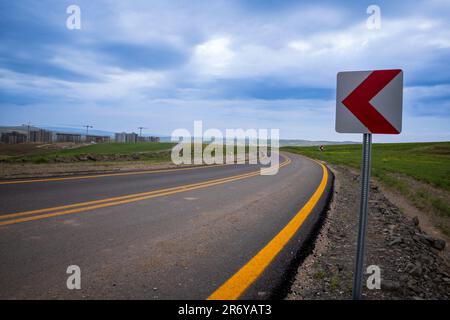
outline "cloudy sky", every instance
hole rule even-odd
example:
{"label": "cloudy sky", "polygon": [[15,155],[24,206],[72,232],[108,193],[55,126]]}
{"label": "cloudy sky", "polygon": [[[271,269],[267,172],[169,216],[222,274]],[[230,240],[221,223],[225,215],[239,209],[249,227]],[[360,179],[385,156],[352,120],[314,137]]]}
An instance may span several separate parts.
{"label": "cloudy sky", "polygon": [[[27,122],[44,126],[81,126],[88,123],[99,129],[114,131],[137,131],[139,126],[149,127],[148,133],[168,135],[176,128],[192,129],[194,120],[203,120],[206,128],[279,128],[282,138],[342,140],[359,140],[360,136],[337,134],[334,130],[336,73],[340,71],[403,68],[405,81],[403,133],[398,136],[377,136],[375,141],[419,141],[450,140],[450,1],[309,1],[193,1],[140,1],[136,0],[124,1],[21,1],[0,1],[0,124],[21,124]],[[70,30],[66,28],[67,6],[75,4],[81,8],[81,30]],[[367,29],[367,6],[377,4],[381,10],[381,29]]]}

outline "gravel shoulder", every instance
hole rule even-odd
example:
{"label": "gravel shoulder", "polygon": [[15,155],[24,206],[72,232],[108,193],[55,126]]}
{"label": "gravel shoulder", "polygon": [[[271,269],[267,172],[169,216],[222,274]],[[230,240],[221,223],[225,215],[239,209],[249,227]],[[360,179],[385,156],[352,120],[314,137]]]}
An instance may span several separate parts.
{"label": "gravel shoulder", "polygon": [[[450,299],[450,267],[446,242],[434,234],[429,235],[427,226],[422,227],[421,216],[409,215],[402,212],[407,206],[398,207],[391,202],[377,183],[372,183],[369,200],[369,220],[366,238],[366,267],[373,264],[381,268],[381,288],[369,290],[364,286],[363,295],[364,299]],[[351,299],[354,263],[356,251],[357,228],[359,204],[359,177],[355,172],[344,166],[329,166],[335,175],[335,183],[333,197],[311,254],[306,258],[297,270],[297,274],[286,299],[291,300],[318,299]]]}

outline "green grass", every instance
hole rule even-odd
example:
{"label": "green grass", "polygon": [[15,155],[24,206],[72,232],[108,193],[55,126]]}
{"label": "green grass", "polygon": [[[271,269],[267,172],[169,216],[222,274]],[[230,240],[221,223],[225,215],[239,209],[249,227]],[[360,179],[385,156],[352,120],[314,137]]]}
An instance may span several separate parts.
{"label": "green grass", "polygon": [[[372,151],[372,175],[379,179],[386,186],[400,193],[413,203],[418,209],[431,214],[436,224],[445,234],[450,235],[450,142],[435,142],[431,143],[409,143],[387,144],[373,144]],[[284,147],[280,150],[301,154],[313,158],[325,161],[332,164],[343,165],[359,169],[361,164],[362,152],[362,145],[333,145],[325,146],[322,152],[316,147]]]}
{"label": "green grass", "polygon": [[313,275],[314,279],[318,280],[322,280],[325,276],[325,272],[321,270],[316,271]]}
{"label": "green grass", "polygon": [[[110,159],[104,161],[113,161],[119,155],[123,156],[115,160],[149,160],[162,162],[171,161],[171,150],[175,143],[152,143],[146,142],[144,143],[102,143],[83,146],[79,147],[56,150],[40,150],[35,148],[28,154],[22,154],[14,153],[10,151],[8,155],[0,155],[0,161],[12,163],[16,162],[30,162],[38,164],[49,163],[56,160],[67,159],[68,162],[77,161],[77,157],[94,156],[99,159],[106,158]],[[191,153],[194,154],[194,146],[191,146]],[[246,146],[245,151],[247,154],[250,148]],[[102,155],[109,156],[116,156],[114,157],[99,157]],[[226,145],[222,153],[226,154]],[[235,145],[234,152],[237,153],[237,148]],[[201,147],[205,148],[207,145],[205,144]]]}
{"label": "green grass", "polygon": [[63,156],[70,156],[86,154],[125,154],[142,153],[165,150],[171,149],[173,145],[172,143],[163,143],[145,142],[140,143],[106,143],[94,144],[73,149],[67,149],[58,151],[52,154]]}
{"label": "green grass", "polygon": [[341,281],[341,280],[338,274],[333,274],[330,281],[330,286],[331,290],[336,290],[340,287]]}
{"label": "green grass", "polygon": [[67,158],[90,155],[138,155],[140,160],[145,159],[170,160],[170,152],[161,152],[164,151],[168,151],[175,145],[171,143],[153,143],[147,142],[145,143],[105,143],[95,144],[69,149],[53,150],[49,150],[23,156],[10,156],[4,159],[6,162],[22,162],[47,163],[57,158]]}
{"label": "green grass", "polygon": [[[387,174],[392,173],[396,173],[403,174],[445,190],[450,191],[450,142],[438,142],[436,143],[409,143],[387,144],[373,144],[372,151],[372,174],[378,177],[382,177]],[[323,152],[319,151],[317,147],[287,147],[281,149],[283,150],[298,153],[335,164],[346,165],[356,168],[360,168],[362,154],[361,145],[337,145],[335,146],[326,146]]]}

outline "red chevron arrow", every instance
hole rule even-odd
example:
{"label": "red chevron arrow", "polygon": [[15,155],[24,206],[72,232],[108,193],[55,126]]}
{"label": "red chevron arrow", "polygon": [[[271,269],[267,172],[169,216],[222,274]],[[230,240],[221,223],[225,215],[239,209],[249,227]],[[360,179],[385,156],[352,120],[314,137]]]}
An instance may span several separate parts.
{"label": "red chevron arrow", "polygon": [[350,93],[342,102],[361,122],[372,133],[398,134],[400,132],[390,123],[371,105],[370,101],[391,81],[402,71],[400,70],[379,70],[377,71],[373,71],[363,82]]}

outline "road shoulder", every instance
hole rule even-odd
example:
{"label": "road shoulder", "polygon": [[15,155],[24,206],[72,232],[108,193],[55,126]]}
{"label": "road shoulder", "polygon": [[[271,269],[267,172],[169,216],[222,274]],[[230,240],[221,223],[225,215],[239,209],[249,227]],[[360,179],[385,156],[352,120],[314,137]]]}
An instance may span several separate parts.
{"label": "road shoulder", "polygon": [[[381,290],[369,290],[365,287],[363,295],[365,299],[448,299],[450,295],[450,267],[443,249],[445,242],[427,235],[421,228],[419,219],[410,219],[401,212],[399,208],[387,199],[376,184],[372,184],[369,205],[369,221],[367,237],[367,265],[378,265],[381,269]],[[322,228],[317,238],[313,251],[300,266],[287,298],[292,300],[311,299],[351,299],[351,293],[356,241],[358,205],[359,201],[359,179],[351,170],[342,166],[329,166],[335,175],[333,198]]]}

